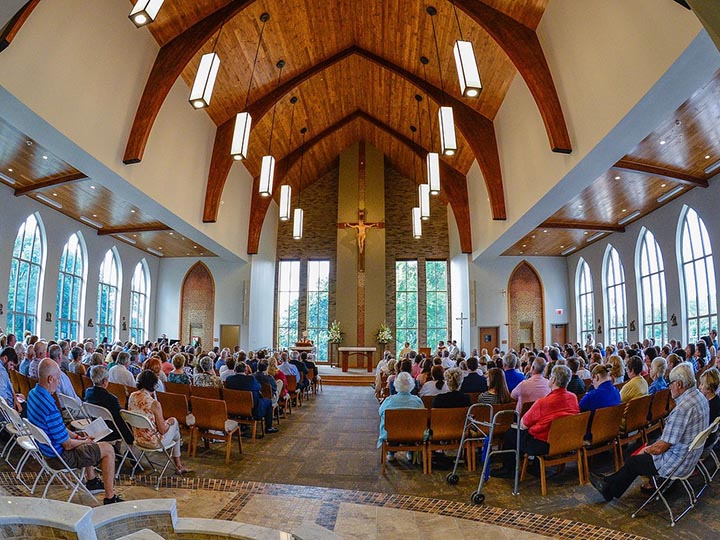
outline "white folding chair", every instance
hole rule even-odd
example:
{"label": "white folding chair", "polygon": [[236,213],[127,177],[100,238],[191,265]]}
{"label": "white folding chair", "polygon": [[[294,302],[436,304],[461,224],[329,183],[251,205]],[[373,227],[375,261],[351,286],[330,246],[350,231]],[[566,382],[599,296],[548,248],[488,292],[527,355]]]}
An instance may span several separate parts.
{"label": "white folding chair", "polygon": [[[703,448],[704,444],[714,427],[715,426],[711,425],[696,436],[691,443],[684,459],[680,461],[673,471],[659,484],[654,476],[651,480],[656,489],[653,493],[632,515],[634,519],[639,512],[653,500],[661,499],[669,513],[671,526],[676,526],[674,525],[697,504],[697,497],[689,479],[697,468],[698,470],[699,457],[696,459],[693,467],[688,474],[681,476],[676,475],[679,468],[684,465],[691,453]],[[689,505],[675,518],[672,510],[668,502],[663,493],[670,484],[677,481],[682,485],[688,495],[689,501]]]}
{"label": "white folding chair", "polygon": [[57,395],[60,405],[71,419],[70,424],[75,431],[82,431],[90,422],[88,415],[83,408],[83,402],[76,396],[70,396],[57,392]]}
{"label": "white folding chair", "polygon": [[[712,481],[720,469],[720,461],[715,451],[715,446],[718,441],[718,430],[720,426],[720,416],[713,421],[709,427],[709,433],[706,444],[710,444],[704,450],[697,465],[698,470],[702,473],[704,480],[704,484],[697,493],[697,499],[701,496],[707,487]],[[705,463],[708,458],[712,459],[714,467],[712,474]]]}
{"label": "white folding chair", "polygon": [[122,432],[116,421],[109,410],[101,406],[85,402],[82,407],[88,415],[93,419],[100,417],[109,425],[114,425],[120,435],[121,445],[121,460],[116,469],[115,479],[119,477],[121,469],[125,462],[129,457],[143,470],[139,464],[139,460],[132,451],[132,444],[124,439],[122,436]]}
{"label": "white folding chair", "polygon": [[[7,449],[7,455],[4,456],[5,460],[15,473],[18,481],[29,490],[32,495],[33,491],[24,481],[21,476],[22,470],[29,459],[32,457],[40,462],[42,460],[35,454],[39,451],[33,442],[29,432],[18,412],[12,407],[8,405],[4,398],[0,397],[0,412],[5,422],[4,429],[9,433],[11,438],[3,449],[3,453]],[[10,460],[10,456],[15,446],[19,446],[24,451],[16,466]]]}
{"label": "white folding chair", "polygon": [[[84,468],[76,469],[70,468],[51,443],[46,433],[26,419],[24,419],[24,423],[36,445],[43,445],[49,448],[53,453],[55,458],[60,462],[61,466],[58,468],[52,465],[48,457],[41,453],[43,469],[50,474],[50,478],[43,491],[42,498],[46,498],[50,486],[56,478],[60,478],[61,482],[66,486],[70,486],[72,490],[67,502],[70,502],[77,492],[81,490],[85,492],[97,503],[97,499],[87,488],[84,482],[85,476],[85,472]],[[38,475],[32,489],[33,493],[41,475]],[[76,471],[80,472],[79,477]]]}
{"label": "white folding chair", "polygon": [[139,450],[140,454],[131,473],[131,479],[133,478],[136,470],[140,464],[140,460],[144,457],[149,464],[153,471],[157,473],[155,466],[148,456],[148,453],[162,454],[167,459],[158,477],[155,489],[158,490],[163,476],[170,465],[177,471],[171,452],[176,443],[171,441],[164,445],[162,443],[162,436],[155,428],[147,417],[141,414],[122,409],[120,413],[123,419],[131,428],[154,431],[153,436],[155,443],[151,445],[139,444],[137,438],[134,442],[133,446]]}

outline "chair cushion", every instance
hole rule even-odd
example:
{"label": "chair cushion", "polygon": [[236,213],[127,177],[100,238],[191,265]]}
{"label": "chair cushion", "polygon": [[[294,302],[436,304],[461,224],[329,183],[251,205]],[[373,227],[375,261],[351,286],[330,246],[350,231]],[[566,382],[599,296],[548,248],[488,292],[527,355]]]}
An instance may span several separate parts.
{"label": "chair cushion", "polygon": [[234,420],[228,418],[225,422],[225,432],[227,433],[233,431],[238,428],[238,422]]}

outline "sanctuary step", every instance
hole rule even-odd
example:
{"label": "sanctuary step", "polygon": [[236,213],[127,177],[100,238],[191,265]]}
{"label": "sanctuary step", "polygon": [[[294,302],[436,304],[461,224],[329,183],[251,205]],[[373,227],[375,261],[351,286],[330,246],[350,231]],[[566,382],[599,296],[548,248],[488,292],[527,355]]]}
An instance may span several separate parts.
{"label": "sanctuary step", "polygon": [[321,375],[322,379],[323,385],[340,386],[368,386],[375,382],[375,375],[343,375],[339,374],[337,375]]}

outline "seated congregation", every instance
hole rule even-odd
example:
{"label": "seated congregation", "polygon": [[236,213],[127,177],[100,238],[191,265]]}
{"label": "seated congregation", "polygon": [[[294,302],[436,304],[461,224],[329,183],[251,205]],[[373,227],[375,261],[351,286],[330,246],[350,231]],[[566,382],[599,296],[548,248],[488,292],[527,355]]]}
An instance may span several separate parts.
{"label": "seated congregation", "polygon": [[[432,471],[433,463],[447,454],[456,455],[455,468],[447,480],[457,482],[457,464],[464,459],[469,471],[475,470],[478,458],[484,461],[491,478],[513,478],[522,481],[528,472],[540,477],[542,494],[547,495],[546,467],[575,462],[580,485],[591,483],[607,502],[622,496],[638,476],[647,477],[640,489],[651,496],[648,501],[662,496],[674,481],[684,483],[692,507],[720,467],[715,449],[720,413],[720,356],[715,333],[683,348],[674,341],[661,347],[648,340],[638,344],[619,343],[615,346],[571,345],[546,347],[542,350],[523,349],[520,354],[473,350],[467,359],[463,353],[451,361],[446,350],[427,357],[410,350],[398,361],[386,355],[378,369],[375,392],[379,402],[380,425],[378,442],[383,471],[399,450],[406,451],[409,462],[422,462],[424,474]],[[704,482],[697,493],[687,480],[695,473]],[[603,453],[611,455],[609,463],[590,458]],[[600,475],[610,465],[612,474]],[[672,524],[686,513],[674,518],[670,510]]]}
{"label": "seated congregation", "polygon": [[[96,344],[93,339],[77,342],[45,340],[27,333],[21,341],[12,334],[0,336],[0,405],[4,445],[2,454],[22,484],[21,474],[26,465],[34,462],[39,468],[34,485],[26,486],[32,495],[45,472],[50,476],[43,493],[44,498],[55,478],[73,487],[70,500],[79,490],[87,494],[104,493],[103,504],[122,502],[114,484],[125,464],[129,465],[132,477],[139,471],[158,473],[156,490],[168,469],[179,475],[191,472],[182,462],[183,433],[187,435],[188,455],[195,456],[201,438],[207,450],[212,442],[225,442],[225,463],[230,464],[234,439],[242,455],[242,436],[256,438],[279,432],[280,419],[318,390],[320,383],[317,366],[305,352],[300,357],[285,351],[269,354],[264,350],[245,352],[239,348],[208,351],[163,342]],[[15,448],[23,452],[19,459],[12,455]],[[102,478],[96,477],[96,469],[100,469]]]}

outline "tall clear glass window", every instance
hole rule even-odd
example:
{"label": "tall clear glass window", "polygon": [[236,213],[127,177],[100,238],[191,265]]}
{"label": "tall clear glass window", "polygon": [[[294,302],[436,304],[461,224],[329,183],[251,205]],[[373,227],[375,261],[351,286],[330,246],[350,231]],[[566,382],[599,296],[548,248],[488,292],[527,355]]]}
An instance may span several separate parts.
{"label": "tall clear glass window", "polygon": [[148,321],[148,312],[150,288],[150,278],[148,268],[144,259],[136,265],[131,282],[130,298],[129,327],[129,340],[136,344],[143,343],[146,339],[146,332]]}
{"label": "tall clear glass window", "polygon": [[75,340],[79,338],[81,322],[81,311],[84,292],[85,260],[83,247],[80,238],[80,232],[71,235],[64,247],[61,255],[57,286],[56,309],[55,339]]}
{"label": "tall clear glass window", "polygon": [[685,207],[680,225],[680,247],[679,252],[684,303],[687,342],[695,342],[702,336],[709,335],[710,330],[717,327],[717,301],[715,276],[711,245],[707,229],[702,219],[693,208]]}
{"label": "tall clear glass window", "polygon": [[448,268],[447,261],[426,261],[426,304],[427,346],[434,350],[440,340],[446,340],[448,336]]}
{"label": "tall clear glass window", "polygon": [[278,315],[277,332],[279,348],[288,348],[294,345],[298,340],[299,301],[300,277],[300,261],[280,261],[279,266],[278,289],[278,307],[277,311]]}
{"label": "tall clear glass window", "polygon": [[96,335],[98,342],[102,342],[105,337],[111,344],[117,337],[117,315],[119,312],[120,274],[121,270],[119,260],[114,249],[110,249],[106,253],[100,266],[96,323]]}
{"label": "tall clear glass window", "polygon": [[666,288],[663,256],[659,246],[652,232],[646,229],[641,233],[636,270],[639,280],[639,288],[640,310],[639,308],[641,340],[646,338],[654,340],[656,344],[662,345],[666,343],[668,338],[668,330]]}
{"label": "tall clear glass window", "polygon": [[576,303],[578,338],[578,342],[585,343],[587,334],[594,334],[595,330],[594,320],[593,281],[591,272],[589,266],[582,257],[580,258],[577,269],[576,278],[577,304]]}
{"label": "tall clear glass window", "polygon": [[328,361],[329,299],[329,280],[330,264],[328,260],[323,261],[307,261],[307,325],[308,339],[312,340],[317,349],[317,360]]}
{"label": "tall clear glass window", "polygon": [[616,249],[609,245],[605,255],[604,272],[606,319],[607,335],[608,343],[612,344],[627,341],[627,312],[625,278],[624,268]]}
{"label": "tall clear glass window", "polygon": [[418,261],[396,261],[396,351],[401,351],[405,342],[409,342],[411,347],[417,351],[418,343]]}
{"label": "tall clear glass window", "polygon": [[40,224],[36,214],[31,214],[23,223],[18,230],[13,249],[10,272],[7,307],[7,325],[6,332],[14,334],[21,337],[26,330],[34,334],[38,333],[37,315],[41,284],[42,271],[45,258],[44,254],[43,237]]}

